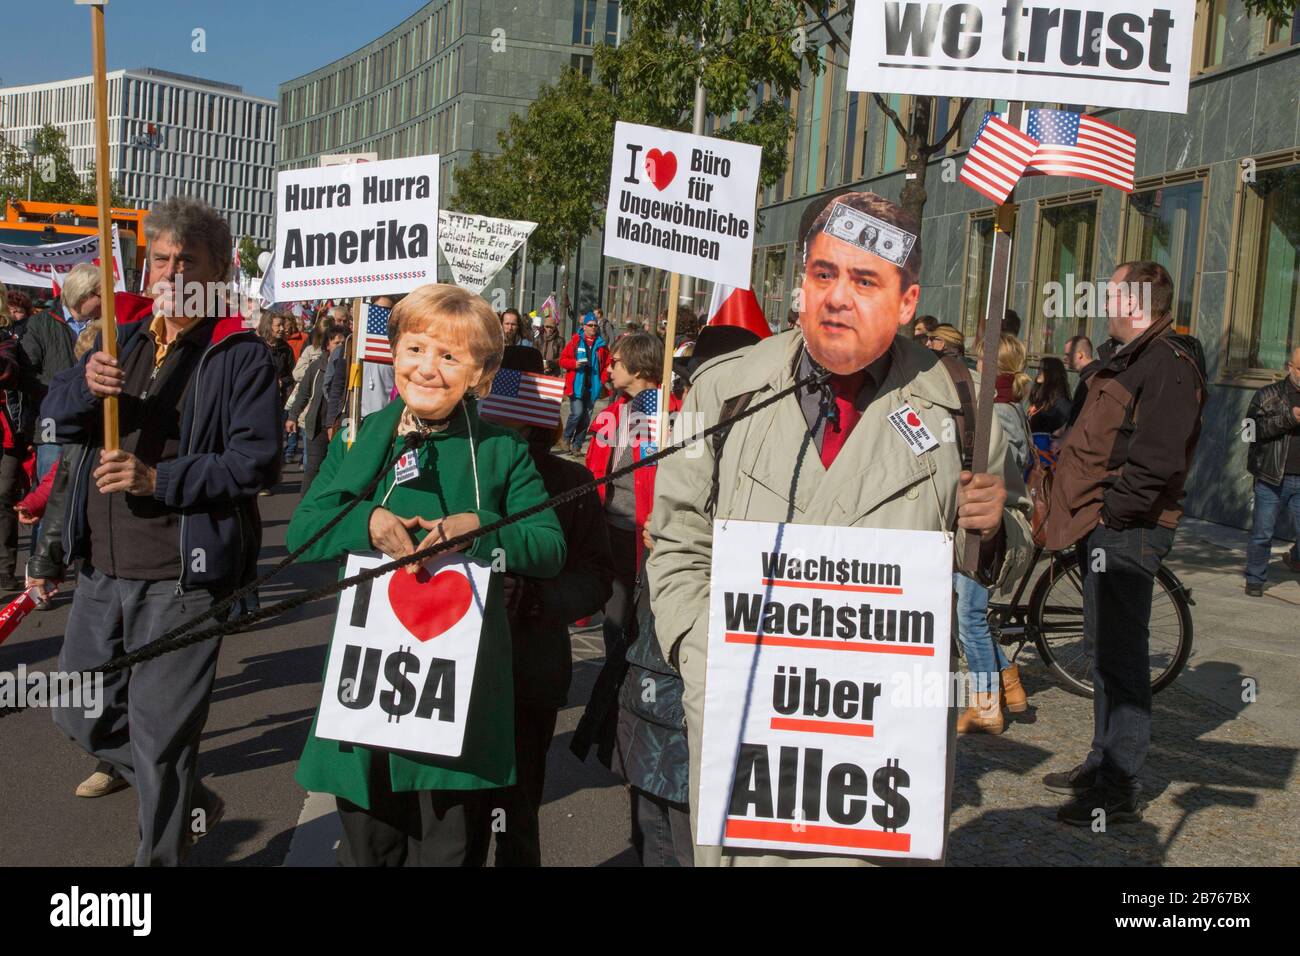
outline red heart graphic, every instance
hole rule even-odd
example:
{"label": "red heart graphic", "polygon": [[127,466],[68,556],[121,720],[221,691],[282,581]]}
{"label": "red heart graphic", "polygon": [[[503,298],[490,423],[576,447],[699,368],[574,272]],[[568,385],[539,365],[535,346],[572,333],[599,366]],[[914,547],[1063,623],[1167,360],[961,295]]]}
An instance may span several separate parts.
{"label": "red heart graphic", "polygon": [[438,637],[461,620],[469,608],[473,595],[469,579],[463,574],[448,568],[432,575],[422,566],[414,575],[401,569],[392,575],[388,588],[389,601],[394,613],[405,628],[422,642]]}
{"label": "red heart graphic", "polygon": [[921,426],[921,421],[915,412],[909,412],[906,418],[906,421],[908,425],[914,428]]}
{"label": "red heart graphic", "polygon": [[675,176],[677,169],[677,162],[674,152],[662,152],[656,148],[647,151],[645,163],[646,170],[654,186],[661,191],[671,183]]}

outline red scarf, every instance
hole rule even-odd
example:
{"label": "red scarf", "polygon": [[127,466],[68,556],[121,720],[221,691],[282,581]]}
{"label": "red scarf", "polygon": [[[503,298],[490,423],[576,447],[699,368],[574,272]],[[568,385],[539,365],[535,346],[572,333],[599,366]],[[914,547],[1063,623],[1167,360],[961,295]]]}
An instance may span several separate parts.
{"label": "red scarf", "polygon": [[1018,404],[1017,400],[1014,396],[1013,391],[1015,376],[1012,374],[1000,374],[996,376],[995,385],[996,394],[995,399],[995,403],[1010,404]]}

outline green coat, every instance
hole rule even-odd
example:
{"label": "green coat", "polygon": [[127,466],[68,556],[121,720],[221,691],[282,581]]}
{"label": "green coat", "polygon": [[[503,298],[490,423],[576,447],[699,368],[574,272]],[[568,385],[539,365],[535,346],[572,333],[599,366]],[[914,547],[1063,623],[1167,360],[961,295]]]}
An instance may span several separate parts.
{"label": "green coat", "polygon": [[[446,431],[432,435],[419,453],[420,476],[394,488],[386,507],[401,517],[417,515],[430,519],[475,510],[482,526],[546,500],[547,495],[524,440],[514,432],[478,418],[475,401],[466,402],[475,433],[481,507],[476,508],[465,414],[458,409]],[[463,751],[457,759],[387,751],[392,791],[483,789],[511,785],[515,778],[512,655],[510,635],[499,575],[493,574],[489,590]],[[365,419],[352,449],[346,450],[340,434],[333,440],[317,477],[289,524],[287,546],[295,550],[363,491],[376,472],[395,458],[399,445],[395,432],[405,405],[400,398]],[[509,572],[539,578],[558,575],[565,562],[565,541],[554,512],[546,511],[477,540],[467,555],[490,562],[499,547]],[[308,790],[332,793],[368,809],[371,759],[386,752],[316,737],[314,721],[295,779]],[[392,485],[391,470],[365,504],[358,506],[303,555],[303,561],[338,560],[350,552],[373,552],[368,533],[369,516]]]}

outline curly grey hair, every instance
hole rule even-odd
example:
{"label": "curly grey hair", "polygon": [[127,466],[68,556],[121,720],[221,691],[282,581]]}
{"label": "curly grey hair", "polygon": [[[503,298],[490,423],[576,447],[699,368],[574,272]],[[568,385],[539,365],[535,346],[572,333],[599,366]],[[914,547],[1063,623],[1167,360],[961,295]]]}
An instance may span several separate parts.
{"label": "curly grey hair", "polygon": [[189,196],[173,196],[151,210],[145,222],[145,236],[150,243],[162,234],[169,234],[182,245],[198,244],[205,247],[221,274],[228,272],[231,265],[232,235],[229,225],[219,213],[205,202]]}

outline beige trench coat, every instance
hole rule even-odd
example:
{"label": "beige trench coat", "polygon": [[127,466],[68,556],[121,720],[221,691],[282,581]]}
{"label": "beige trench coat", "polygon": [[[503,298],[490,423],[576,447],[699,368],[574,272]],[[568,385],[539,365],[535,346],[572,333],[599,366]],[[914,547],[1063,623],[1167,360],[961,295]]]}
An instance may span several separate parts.
{"label": "beige trench coat", "polygon": [[[948,418],[961,407],[951,377],[931,352],[899,335],[891,346],[892,365],[880,392],[864,413],[829,470],[822,465],[799,404],[793,394],[735,425],[722,453],[717,518],[890,529],[955,530],[960,454]],[[712,558],[712,519],[705,511],[713,471],[712,443],[707,440],[664,461],[659,467],[650,526],[655,543],[647,567],[658,636],[667,657],[678,642],[690,755],[690,795],[693,833],[696,825],[705,684],[710,573]],[[703,366],[683,406],[682,422],[697,431],[717,422],[722,404],[735,395],[754,390],[751,406],[792,384],[803,340],[797,328]],[[1022,572],[1031,552],[1028,499],[1019,473],[1006,474],[1006,443],[995,416],[989,472],[1006,476],[1008,496],[1006,515],[1007,551],[998,579]],[[696,865],[753,865],[894,863],[898,861],[696,846]],[[941,443],[917,458],[885,418],[907,401]],[[955,708],[950,721],[947,794],[950,801],[955,744]],[[959,554],[965,533],[958,531],[955,543]]]}

